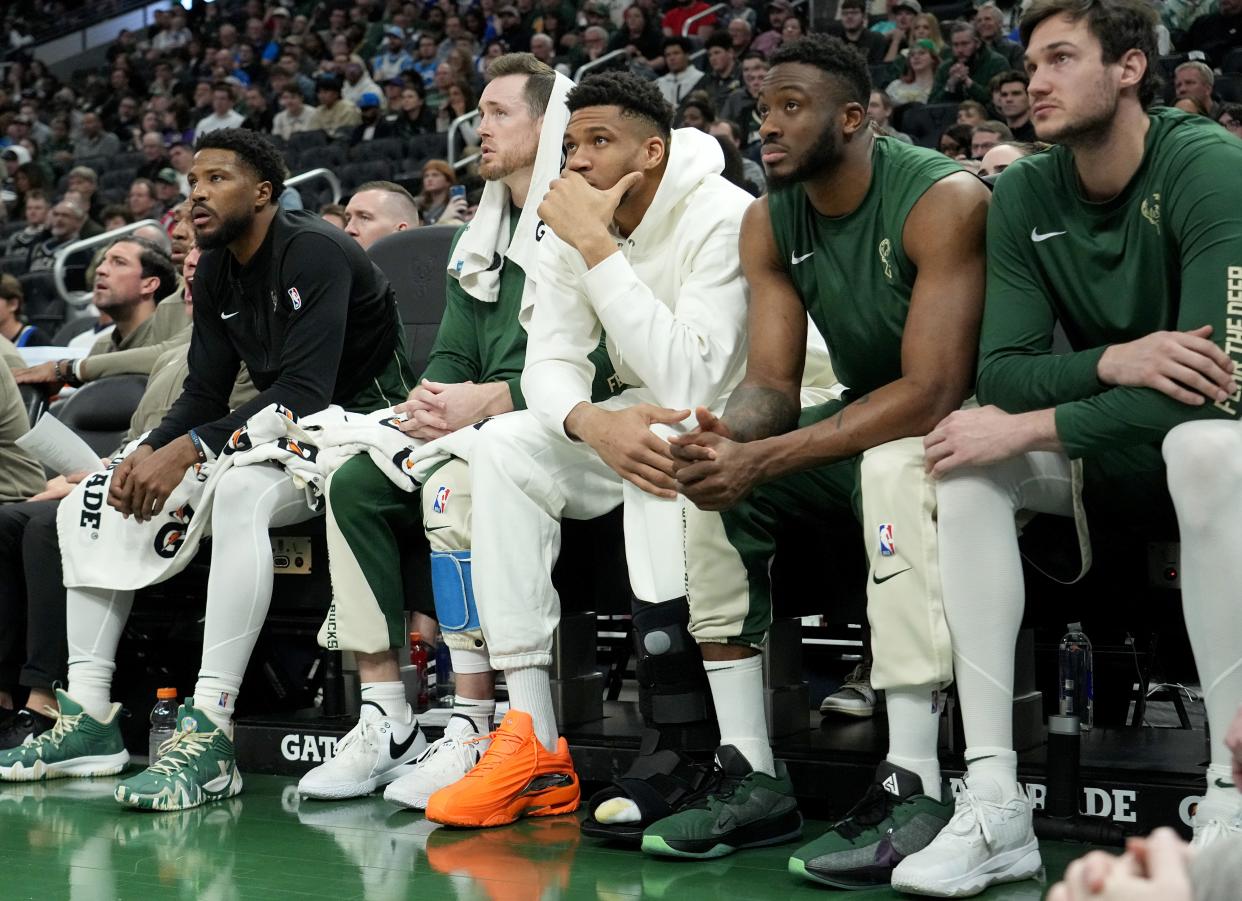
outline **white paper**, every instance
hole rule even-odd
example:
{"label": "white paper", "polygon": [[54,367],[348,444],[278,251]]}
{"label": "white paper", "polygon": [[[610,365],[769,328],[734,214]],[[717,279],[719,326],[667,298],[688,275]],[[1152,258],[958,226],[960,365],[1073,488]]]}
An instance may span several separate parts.
{"label": "white paper", "polygon": [[96,472],[102,469],[99,457],[84,440],[52,415],[44,415],[26,435],[16,439],[16,443],[50,469],[64,476],[82,472]]}
{"label": "white paper", "polygon": [[88,347],[37,346],[17,348],[27,366],[32,367],[42,363],[60,360],[76,360],[87,356],[92,348]]}

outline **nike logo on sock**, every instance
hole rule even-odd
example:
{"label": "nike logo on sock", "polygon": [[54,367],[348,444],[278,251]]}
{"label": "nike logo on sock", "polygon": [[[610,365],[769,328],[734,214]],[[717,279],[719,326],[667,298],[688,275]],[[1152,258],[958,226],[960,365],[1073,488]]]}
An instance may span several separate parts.
{"label": "nike logo on sock", "polygon": [[965,762],[968,766],[975,763],[988,759],[992,759],[996,755],[986,755],[971,759],[966,759]]}
{"label": "nike logo on sock", "polygon": [[1218,778],[1214,780],[1215,787],[1226,789],[1231,789],[1236,787],[1235,783],[1226,781]]}
{"label": "nike logo on sock", "polygon": [[415,722],[405,740],[399,743],[396,741],[395,736],[390,734],[390,757],[394,760],[398,760],[405,755],[416,739],[419,733],[419,725]]}

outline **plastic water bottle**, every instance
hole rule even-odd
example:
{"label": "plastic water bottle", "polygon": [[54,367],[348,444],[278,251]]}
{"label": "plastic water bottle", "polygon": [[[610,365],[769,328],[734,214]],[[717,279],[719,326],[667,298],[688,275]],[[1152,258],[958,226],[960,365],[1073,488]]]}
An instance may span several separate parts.
{"label": "plastic water bottle", "polygon": [[437,704],[441,706],[452,706],[455,690],[455,681],[449,649],[441,634],[438,638],[435,651],[435,666],[436,674],[435,693]]}
{"label": "plastic water bottle", "polygon": [[410,663],[414,667],[418,685],[415,708],[419,711],[426,710],[429,704],[428,679],[429,646],[422,640],[421,632],[410,632]]}
{"label": "plastic water bottle", "polygon": [[1061,641],[1058,651],[1059,689],[1058,704],[1060,716],[1076,716],[1083,731],[1091,729],[1093,717],[1093,667],[1092,646],[1080,623],[1070,623],[1066,634]]}
{"label": "plastic water bottle", "polygon": [[150,714],[149,751],[149,764],[155,764],[159,758],[159,749],[162,744],[173,736],[176,729],[176,721],[178,698],[177,688],[158,688],[157,693],[157,701]]}

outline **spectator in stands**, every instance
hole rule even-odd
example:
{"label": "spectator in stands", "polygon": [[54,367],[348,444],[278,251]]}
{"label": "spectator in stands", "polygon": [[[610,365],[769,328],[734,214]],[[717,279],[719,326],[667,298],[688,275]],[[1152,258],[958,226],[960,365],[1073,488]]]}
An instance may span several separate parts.
{"label": "spectator in stands", "polygon": [[211,85],[211,95],[212,113],[198,120],[195,126],[195,139],[221,128],[239,128],[244,122],[244,116],[234,108],[235,100],[234,87],[227,82],[218,81]]}
{"label": "spectator in stands", "polygon": [[190,145],[182,141],[176,141],[169,147],[169,164],[178,173],[179,193],[188,196],[189,190],[187,175],[193,163],[193,151]]}
{"label": "spectator in stands", "polygon": [[9,256],[24,254],[28,255],[34,245],[47,238],[47,229],[51,206],[46,190],[32,190],[26,194],[25,225],[21,230],[14,233],[9,237],[4,253]]}
{"label": "spectator in stands", "polygon": [[[24,365],[20,354],[6,338],[0,337],[0,505],[14,505],[24,502],[38,493],[42,487],[43,466],[15,442],[27,433],[31,425],[25,402],[10,369]],[[0,747],[7,727],[15,718],[15,696],[18,692],[18,676],[8,664],[5,645],[18,641],[21,623],[5,617],[7,605],[0,598],[0,620],[5,625],[0,631]],[[4,306],[5,280],[13,278],[7,274],[0,277],[0,309]],[[15,586],[0,587],[0,596],[11,592]],[[6,536],[0,531],[0,547]]]}
{"label": "spectator in stands", "polygon": [[606,47],[607,53],[620,49],[626,49],[631,62],[641,64],[658,72],[664,70],[663,51],[663,36],[659,28],[640,5],[633,4],[625,8],[621,26],[611,37]]}
{"label": "spectator in stands", "polygon": [[424,34],[419,37],[417,44],[417,57],[414,62],[413,69],[416,74],[421,77],[425,88],[430,89],[433,83],[437,67],[440,61],[437,52],[438,47],[434,36]]}
{"label": "spectator in stands", "polygon": [[256,86],[251,86],[244,91],[246,116],[242,127],[271,134],[273,128],[275,113],[268,103],[267,96],[263,90]]}
{"label": "spectator in stands", "polygon": [[[476,107],[476,102],[470,87],[462,82],[457,82],[449,86],[446,98],[437,115],[437,131],[446,132],[454,121],[472,112]],[[470,147],[478,145],[478,136],[474,125],[468,120],[458,126],[458,140],[462,146]]]}
{"label": "spectator in stands", "polygon": [[349,137],[349,143],[351,147],[363,142],[372,140],[377,137],[387,137],[387,129],[381,118],[381,100],[378,94],[371,91],[359,97],[357,103],[361,119],[360,124],[354,128]]}
{"label": "spectator in stands", "polygon": [[54,115],[50,122],[50,137],[43,147],[44,156],[51,160],[57,173],[65,171],[72,165],[73,157],[74,143],[70,136],[70,121],[68,117],[63,115]]}
{"label": "spectator in stands", "polygon": [[304,101],[309,105],[315,98],[315,83],[307,74],[302,71],[299,62],[299,55],[296,47],[287,46],[277,61],[277,67],[303,95]]}
{"label": "spectator in stands", "polygon": [[756,110],[757,100],[768,66],[766,60],[759,53],[748,53],[741,62],[745,92],[732,95],[719,112],[720,117],[737,123],[742,131],[742,152],[745,157],[753,147],[757,146],[759,128],[762,122]]}
{"label": "spectator in stands", "polygon": [[1194,20],[1184,37],[1177,45],[1179,50],[1185,51],[1198,50],[1206,55],[1211,66],[1220,68],[1230,52],[1242,46],[1242,0],[1220,0],[1219,12],[1203,15]]}
{"label": "spectator in stands", "polygon": [[900,77],[889,82],[885,90],[894,104],[901,105],[909,103],[925,103],[934,87],[935,75],[939,63],[932,41],[928,39],[918,39],[910,48],[906,58],[904,71]]}
{"label": "spectator in stands", "polygon": [[344,230],[346,222],[345,207],[334,203],[322,205],[319,211],[320,218]]}
{"label": "spectator in stands", "polygon": [[83,114],[79,134],[73,145],[73,157],[75,161],[105,157],[111,157],[121,152],[122,148],[121,143],[115,134],[105,131],[99,114],[93,111],[88,111]]}
{"label": "spectator in stands", "polygon": [[[784,46],[788,44],[794,43],[806,35],[806,26],[802,18],[796,13],[791,13],[785,20],[782,26],[781,35],[782,38],[780,46]],[[914,0],[909,0],[909,2],[914,2]]]}
{"label": "spectator in stands", "polygon": [[498,18],[501,30],[499,36],[509,48],[517,52],[526,52],[529,47],[530,31],[524,24],[520,13],[517,7],[511,4],[506,4],[499,9]]}
{"label": "spectator in stands", "polygon": [[974,23],[978,36],[984,45],[1004,58],[1011,69],[1018,69],[1024,65],[1024,52],[1021,45],[1004,36],[1004,14],[995,4],[988,2],[976,8]]}
{"label": "spectator in stands", "polygon": [[[22,315],[22,307],[24,295],[21,283],[13,274],[3,273],[0,277],[0,336],[12,343],[17,348],[25,347],[46,346],[52,343],[51,337],[35,326],[26,323]],[[0,504],[9,502],[0,497]]]}
{"label": "spectator in stands", "polygon": [[942,54],[945,50],[946,46],[941,30],[939,21],[935,14],[929,13],[923,13],[915,17],[912,30],[915,41],[929,40],[933,46],[933,51],[938,64]]}
{"label": "spectator in stands", "polygon": [[686,38],[678,36],[666,38],[663,45],[663,54],[667,72],[654,82],[668,103],[676,110],[699,85],[704,80],[704,74],[690,63],[691,42]]}
{"label": "spectator in stands", "polygon": [[750,51],[761,54],[765,59],[776,49],[780,46],[784,21],[792,12],[793,8],[789,0],[769,0],[766,7],[769,26],[768,30],[756,36],[751,43]]}
{"label": "spectator in stands", "polygon": [[708,58],[708,71],[697,88],[706,91],[714,109],[720,109],[731,94],[744,92],[741,68],[734,54],[731,40],[726,32],[720,31],[712,34],[705,44]]}
{"label": "spectator in stands", "polygon": [[[112,471],[108,491],[122,521],[110,509],[104,514],[125,529],[144,529],[191,467],[222,451],[231,434],[253,414],[275,403],[292,410],[321,410],[333,401],[352,411],[379,409],[401,400],[413,378],[404,357],[391,287],[354,241],[310,214],[280,212],[274,204],[282,189],[284,163],[271,143],[250,131],[221,129],[200,139],[192,173],[193,222],[200,247],[206,248],[194,284],[195,319],[184,391],[158,427]],[[182,809],[237,794],[242,789],[231,738],[234,701],[271,599],[270,526],[305,520],[312,515],[298,489],[281,468],[260,464],[233,468],[219,479],[212,511],[213,554],[221,554],[209,577],[202,667],[193,702],[187,700],[159,764],[119,784],[116,797],[129,806],[150,809]],[[56,739],[0,755],[0,777],[28,753],[48,761],[49,754],[110,772],[126,757],[109,695],[117,641],[127,618],[133,594],[101,589],[69,588],[67,602],[68,646],[73,649],[68,692],[57,695],[62,716]],[[261,393],[229,414],[229,395],[243,362]],[[61,542],[67,581],[76,549]],[[63,728],[84,727],[73,742],[62,741]],[[235,323],[227,312],[231,306],[251,312]],[[269,297],[281,298],[286,306],[272,311]]]}
{"label": "spectator in stands", "polygon": [[344,211],[345,231],[366,250],[377,240],[389,234],[420,226],[417,202],[404,188],[390,181],[375,181],[361,184],[351,198]]}
{"label": "spectator in stands", "polygon": [[739,124],[729,119],[721,118],[712,123],[708,130],[711,135],[731,141],[737,149],[741,162],[743,176],[745,180],[751,187],[746,189],[756,196],[766,193],[766,178],[762,165],[750,158],[741,154],[742,148],[742,134]]}
{"label": "spectator in stands", "polygon": [[163,212],[157,199],[155,185],[150,179],[139,178],[132,181],[128,194],[127,202],[130,211],[136,221],[148,218],[158,219]]}
{"label": "spectator in stands", "polygon": [[1202,115],[1212,118],[1215,104],[1212,96],[1215,79],[1215,74],[1209,66],[1199,61],[1189,61],[1177,66],[1174,75],[1175,96],[1179,100],[1188,99],[1196,103]]}
{"label": "spectator in stands", "polygon": [[311,119],[312,129],[333,132],[343,128],[357,126],[361,121],[360,112],[354,104],[346,103],[341,99],[342,77],[332,73],[323,73],[316,79],[317,93],[319,104]]}
{"label": "spectator in stands", "polygon": [[[672,0],[661,20],[661,27],[665,37],[682,37],[683,27],[687,20],[704,12],[711,7],[703,0]],[[697,19],[690,27],[689,34],[697,37],[702,28],[714,28],[717,23],[717,17],[713,14]]]}
{"label": "spectator in stands", "polygon": [[1007,141],[995,145],[984,154],[980,161],[979,175],[984,177],[997,176],[1017,160],[1038,152],[1042,149],[1046,149],[1050,145],[1013,141]]}
{"label": "spectator in stands", "polygon": [[1209,110],[1202,100],[1197,97],[1189,96],[1177,99],[1173,104],[1173,108],[1196,115],[1210,118]]}
{"label": "spectator in stands", "polygon": [[[1233,188],[1242,176],[1242,145],[1211,123],[1150,106],[1158,100],[1156,12],[1145,0],[1106,0],[1085,7],[1074,0],[1036,0],[1021,23],[1037,133],[1058,146],[1014,166],[999,179],[989,218],[987,309],[979,342],[978,408],[954,412],[926,440],[927,469],[937,483],[939,554],[946,618],[951,631],[968,766],[953,821],[927,849],[900,862],[892,886],[947,897],[1040,875],[1042,866],[1031,801],[1018,781],[1011,714],[1014,692],[1014,643],[1023,617],[1024,589],[1014,518],[1024,509],[1059,516],[1082,551],[1066,582],[1085,571],[1096,534],[1126,530],[1142,541],[1180,531],[1182,610],[1205,700],[1210,746],[1205,792],[1193,817],[1194,845],[1200,855],[1237,840],[1242,824],[1236,762],[1226,741],[1242,695],[1242,624],[1236,604],[1241,562],[1217,527],[1239,505],[1239,368],[1242,348],[1229,338],[1228,274],[1242,257],[1242,224]],[[1170,898],[1160,887],[1137,895],[1120,886],[1108,898]],[[1056,321],[1070,338],[1067,352],[1051,352]],[[1118,284],[1143,286],[1119,295]]]}
{"label": "spectator in stands", "polygon": [[971,133],[971,159],[981,160],[985,153],[1003,141],[1014,141],[1013,135],[1005,124],[996,120],[988,120],[973,129]]}
{"label": "spectator in stands", "polygon": [[374,94],[382,103],[383,91],[367,73],[362,63],[351,61],[345,67],[341,97],[343,101],[357,105],[360,98],[366,94]]}
{"label": "spectator in stands", "polygon": [[870,92],[867,112],[874,128],[879,134],[897,139],[907,143],[913,143],[912,139],[907,135],[896,130],[891,123],[893,108],[893,103],[886,91],[874,87]]}
{"label": "spectator in stands", "polygon": [[1218,105],[1216,118],[1217,122],[1237,137],[1242,138],[1242,104],[1236,103],[1223,103]]}
{"label": "spectator in stands", "polygon": [[102,224],[104,231],[111,231],[132,223],[134,219],[127,204],[111,204],[104,208],[101,214]]}
{"label": "spectator in stands", "polygon": [[1035,131],[1030,115],[1030,100],[1027,92],[1028,78],[1023,71],[1010,70],[994,77],[990,85],[993,106],[1004,118],[1005,122],[1017,141],[1028,142],[1035,140]]}
{"label": "spectator in stands", "polygon": [[52,268],[55,254],[61,248],[78,240],[83,226],[87,218],[84,208],[78,203],[68,199],[63,199],[52,208],[50,216],[49,237],[44,241],[34,245],[30,259],[30,271],[48,270]]}
{"label": "spectator in stands", "polygon": [[687,100],[682,106],[674,120],[674,127],[679,128],[683,127],[694,128],[701,131],[708,132],[710,126],[716,119],[714,108],[701,92],[696,92],[696,94]]}
{"label": "spectator in stands", "polygon": [[141,123],[138,101],[132,96],[127,95],[120,98],[117,104],[117,109],[115,117],[112,121],[111,130],[118,137],[124,150],[129,151],[140,147]]}
{"label": "spectator in stands", "polygon": [[437,132],[437,114],[425,105],[425,91],[420,80],[415,80],[402,89],[399,106],[385,118],[398,135],[407,139],[416,136]]}
{"label": "spectator in stands", "polygon": [[[183,203],[186,198],[180,191],[180,182],[177,172],[170,167],[165,167],[157,175],[153,182],[155,186],[157,206],[163,211],[160,217],[161,224],[166,230],[170,230],[175,219],[177,208]],[[175,258],[174,263],[180,264],[180,260]]]}
{"label": "spectator in stands", "polygon": [[958,105],[955,123],[973,128],[981,124],[988,119],[988,111],[983,103],[972,100],[967,100]]}
{"label": "spectator in stands", "polygon": [[391,25],[384,28],[384,50],[375,56],[371,64],[371,74],[376,81],[384,82],[409,72],[415,71],[415,61],[405,48],[405,35],[401,28]]}
{"label": "spectator in stands", "polygon": [[280,94],[282,110],[273,117],[272,133],[286,141],[295,133],[311,130],[316,108],[305,104],[302,92],[290,83]]}
{"label": "spectator in stands", "polygon": [[885,61],[888,45],[883,36],[869,29],[865,0],[842,0],[839,9],[839,21],[831,23],[826,32],[839,38],[848,45],[858,50],[867,60],[869,64],[875,65]]}
{"label": "spectator in stands", "polygon": [[914,41],[913,28],[916,17],[922,14],[922,8],[918,0],[897,0],[890,6],[891,20],[894,26],[881,38],[887,38],[887,46],[883,61],[892,62],[902,57]]}
{"label": "spectator in stands", "polygon": [[442,219],[455,219],[460,220],[465,211],[465,198],[455,198],[450,200],[449,191],[456,183],[456,172],[445,160],[429,160],[424,166],[422,176],[422,191],[417,198],[417,204],[424,224],[431,225],[440,223]]}
{"label": "spectator in stands", "polygon": [[[754,28],[748,23],[741,19],[736,18],[729,22],[727,30],[731,38],[735,56],[740,60],[751,50],[754,33]],[[659,59],[662,65],[662,58]]]}
{"label": "spectator in stands", "polygon": [[141,140],[141,150],[144,160],[137,172],[137,176],[145,178],[154,178],[160,170],[170,165],[162,133],[151,131],[143,134]]}
{"label": "spectator in stands", "polygon": [[959,102],[966,99],[972,99],[985,104],[991,100],[988,88],[991,78],[1008,68],[1005,58],[996,53],[982,43],[973,25],[959,21],[950,26],[949,42],[954,54],[953,58],[942,63],[937,73],[935,86],[929,99],[931,103]]}
{"label": "spectator in stands", "polygon": [[530,51],[534,56],[542,62],[550,66],[554,65],[555,59],[555,47],[553,39],[546,34],[540,33],[532,34]]}
{"label": "spectator in stands", "polygon": [[969,126],[960,123],[947,126],[940,136],[937,145],[939,152],[951,158],[959,161],[968,159],[970,155],[973,129]]}

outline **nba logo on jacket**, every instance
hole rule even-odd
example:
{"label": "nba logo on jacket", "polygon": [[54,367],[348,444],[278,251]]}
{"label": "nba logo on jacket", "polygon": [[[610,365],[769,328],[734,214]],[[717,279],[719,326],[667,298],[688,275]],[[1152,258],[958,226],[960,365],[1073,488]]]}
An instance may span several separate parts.
{"label": "nba logo on jacket", "polygon": [[287,293],[291,300],[293,308],[296,311],[300,309],[302,302],[298,291],[295,287],[291,287]]}

